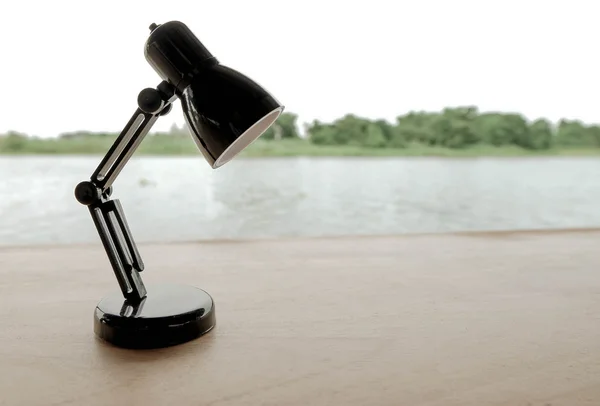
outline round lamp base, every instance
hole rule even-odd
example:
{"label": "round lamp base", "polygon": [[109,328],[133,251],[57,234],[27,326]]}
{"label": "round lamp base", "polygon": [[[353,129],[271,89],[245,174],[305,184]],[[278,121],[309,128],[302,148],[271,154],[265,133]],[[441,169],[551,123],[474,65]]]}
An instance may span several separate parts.
{"label": "round lamp base", "polygon": [[147,296],[137,305],[133,305],[125,301],[120,291],[102,299],[95,309],[94,320],[94,332],[101,339],[119,347],[141,349],[168,347],[190,341],[212,330],[216,323],[214,302],[211,296],[203,290],[191,286],[163,285],[148,288]]}

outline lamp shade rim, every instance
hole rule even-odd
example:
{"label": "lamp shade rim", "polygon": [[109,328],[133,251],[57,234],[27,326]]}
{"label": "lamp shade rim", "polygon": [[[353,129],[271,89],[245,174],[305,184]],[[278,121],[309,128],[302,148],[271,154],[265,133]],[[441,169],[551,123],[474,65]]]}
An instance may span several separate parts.
{"label": "lamp shade rim", "polygon": [[247,129],[233,142],[232,142],[214,162],[211,168],[216,169],[224,165],[230,161],[262,135],[278,118],[284,110],[284,106],[280,105],[268,113]]}

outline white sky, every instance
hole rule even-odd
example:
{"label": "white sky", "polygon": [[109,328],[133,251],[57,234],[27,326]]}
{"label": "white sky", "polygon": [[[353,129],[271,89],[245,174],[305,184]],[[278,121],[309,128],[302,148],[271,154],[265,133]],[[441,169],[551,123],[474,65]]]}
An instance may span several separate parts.
{"label": "white sky", "polygon": [[[473,104],[484,110],[516,110],[531,118],[543,116],[554,121],[561,117],[578,118],[588,122],[600,122],[600,53],[598,46],[600,35],[600,4],[592,0],[501,0],[349,0],[345,1],[209,0],[115,1],[18,0],[0,2],[0,76],[4,79],[0,89],[0,132],[15,130],[44,137],[75,130],[120,131],[136,108],[137,93],[143,88],[157,85],[161,80],[142,56],[149,24],[177,19],[188,25],[220,62],[243,72],[263,85],[303,121],[332,120],[350,112],[366,117],[392,119],[409,110],[436,110],[445,106]],[[167,130],[173,122],[184,123],[178,101],[172,113],[158,121],[153,130]]]}

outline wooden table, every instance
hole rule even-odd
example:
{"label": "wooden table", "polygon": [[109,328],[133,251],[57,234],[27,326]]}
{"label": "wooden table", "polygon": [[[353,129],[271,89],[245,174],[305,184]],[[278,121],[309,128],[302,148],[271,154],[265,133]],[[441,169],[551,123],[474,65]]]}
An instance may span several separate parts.
{"label": "wooden table", "polygon": [[200,286],[216,298],[217,327],[205,337],[180,346],[160,350],[137,351],[114,348],[95,339],[92,329],[93,309],[102,296],[118,287],[99,243],[93,246],[0,248],[0,405],[118,405],[356,405],[459,406],[510,405],[571,406],[600,405],[600,230],[556,232],[537,232],[317,239],[141,245],[147,267],[144,274],[147,285],[169,281]]}

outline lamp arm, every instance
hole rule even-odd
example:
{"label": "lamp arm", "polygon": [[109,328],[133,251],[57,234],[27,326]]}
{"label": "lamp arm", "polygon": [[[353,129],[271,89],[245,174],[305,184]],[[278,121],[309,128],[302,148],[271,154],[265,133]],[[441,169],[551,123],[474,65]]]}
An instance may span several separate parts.
{"label": "lamp arm", "polygon": [[142,141],[158,118],[157,114],[146,113],[138,108],[126,126],[117,138],[94,172],[91,177],[91,181],[96,185],[104,192],[112,185],[123,168],[127,163]]}
{"label": "lamp arm", "polygon": [[87,206],[106,252],[120,287],[126,301],[134,305],[139,304],[145,297],[147,293],[140,274],[144,269],[144,265],[126,220],[123,209],[119,200],[111,200],[112,185],[124,167],[158,118],[169,113],[173,102],[176,98],[173,87],[166,82],[162,82],[156,89],[148,88],[141,91],[138,96],[138,108],[108,151],[92,175],[90,181],[85,181],[78,184],[75,189],[75,197],[82,204]]}
{"label": "lamp arm", "polygon": [[156,121],[158,117],[169,113],[172,106],[172,102],[176,99],[175,88],[165,81],[158,85],[156,89],[148,88],[142,90],[138,96],[138,108],[117,138],[92,175],[90,180],[101,189],[103,193],[109,189]]}

